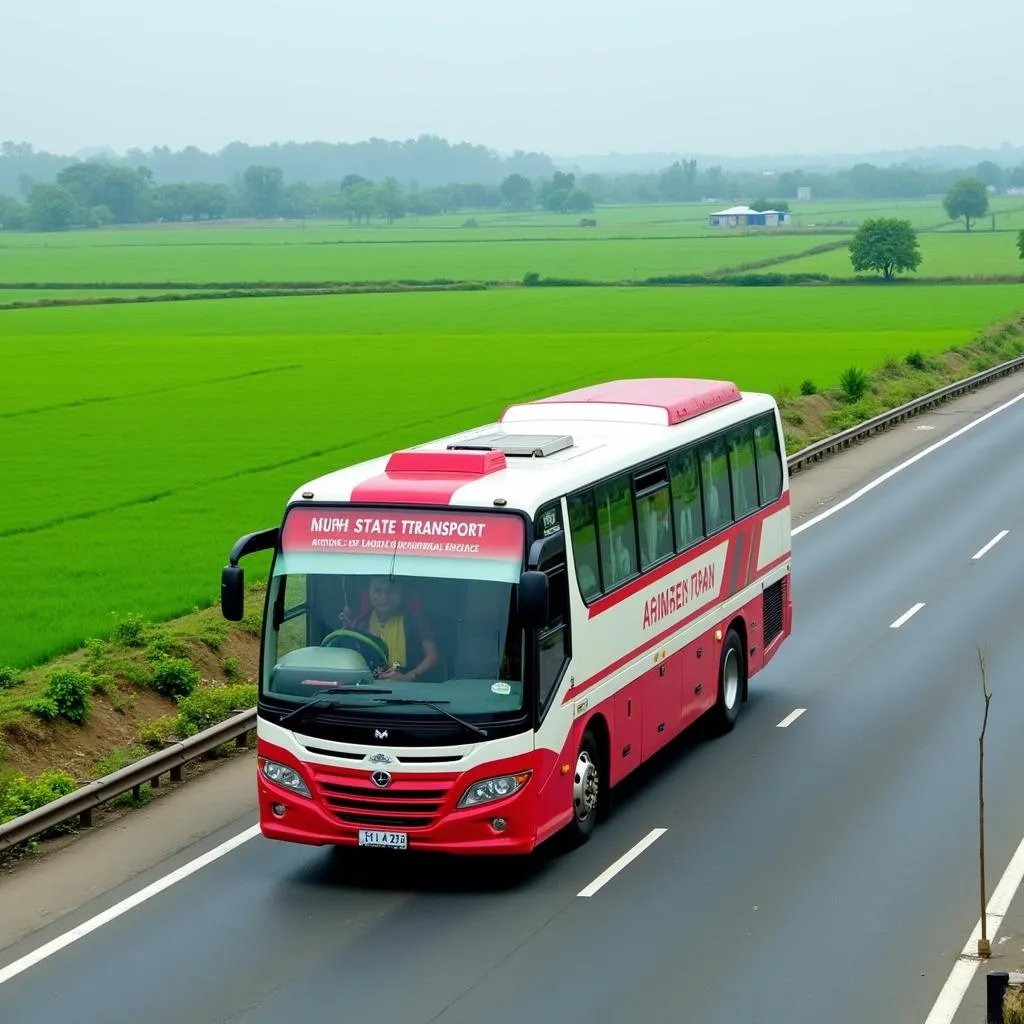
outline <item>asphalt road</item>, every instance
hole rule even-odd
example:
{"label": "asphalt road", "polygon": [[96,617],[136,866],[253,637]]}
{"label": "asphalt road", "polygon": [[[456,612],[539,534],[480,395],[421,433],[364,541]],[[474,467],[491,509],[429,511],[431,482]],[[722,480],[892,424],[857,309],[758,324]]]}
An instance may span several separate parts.
{"label": "asphalt road", "polygon": [[[270,1023],[303,1019],[411,1024],[519,1024],[527,1020],[618,1024],[630,1020],[723,1024],[922,1024],[979,914],[977,875],[977,736],[983,709],[975,646],[986,650],[992,702],[986,764],[990,885],[1020,842],[1024,701],[1018,668],[1024,660],[1024,401],[905,470],[794,540],[795,633],[771,666],[757,678],[738,728],[725,739],[683,738],[628,784],[591,843],[567,856],[550,849],[527,865],[414,862],[397,855],[366,859],[254,840],[2,985],[0,1020],[28,1024],[72,1018],[79,1024]],[[666,832],[589,899],[577,893],[655,827]],[[0,965],[8,964],[75,923],[61,920],[0,953]],[[253,823],[249,815],[203,843],[205,849]],[[971,557],[1003,530],[1008,533],[980,559]],[[787,728],[777,726],[797,709],[805,709]],[[891,625],[922,603],[897,629]]]}

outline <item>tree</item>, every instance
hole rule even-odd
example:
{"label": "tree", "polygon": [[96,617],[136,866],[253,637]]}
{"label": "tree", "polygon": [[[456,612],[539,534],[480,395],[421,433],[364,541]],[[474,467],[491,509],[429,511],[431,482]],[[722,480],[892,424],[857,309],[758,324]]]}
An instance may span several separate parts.
{"label": "tree", "polygon": [[984,216],[988,209],[988,194],[984,182],[976,176],[966,176],[956,180],[949,190],[944,200],[944,207],[951,220],[965,219],[966,230],[970,231],[972,221]]}
{"label": "tree", "polygon": [[1024,228],[1018,233],[1017,245],[1020,255],[1020,259],[1024,260]]}
{"label": "tree", "polygon": [[77,205],[74,197],[68,189],[58,184],[45,184],[35,186],[29,198],[28,207],[29,212],[28,221],[34,229],[43,231],[66,230],[73,223],[77,213]]}
{"label": "tree", "polygon": [[893,218],[875,218],[864,222],[849,245],[851,262],[855,271],[876,270],[881,272],[887,281],[897,272],[917,269],[922,259],[916,235],[910,221]]}
{"label": "tree", "polygon": [[243,174],[243,188],[246,201],[252,215],[258,218],[278,216],[284,193],[283,182],[283,174],[280,168],[261,165],[250,165]]}
{"label": "tree", "polygon": [[519,212],[528,212],[534,209],[535,201],[532,183],[523,175],[516,173],[506,177],[501,184],[500,191],[503,207],[508,210]]}

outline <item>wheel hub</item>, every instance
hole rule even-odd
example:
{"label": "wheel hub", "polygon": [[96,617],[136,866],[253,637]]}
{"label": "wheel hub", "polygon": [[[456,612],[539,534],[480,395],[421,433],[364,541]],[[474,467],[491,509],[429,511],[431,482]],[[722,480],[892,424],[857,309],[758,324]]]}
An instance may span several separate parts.
{"label": "wheel hub", "polygon": [[597,767],[592,760],[588,751],[583,750],[579,752],[574,778],[573,795],[575,811],[578,820],[585,820],[595,809],[597,805],[599,792],[599,777]]}

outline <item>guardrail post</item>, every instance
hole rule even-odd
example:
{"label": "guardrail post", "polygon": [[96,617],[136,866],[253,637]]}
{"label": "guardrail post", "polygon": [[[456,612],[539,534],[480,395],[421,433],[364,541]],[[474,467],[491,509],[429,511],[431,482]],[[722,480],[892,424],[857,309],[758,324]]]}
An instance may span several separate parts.
{"label": "guardrail post", "polygon": [[181,765],[171,767],[169,774],[171,782],[178,783],[182,782],[183,773],[183,769]]}
{"label": "guardrail post", "polygon": [[93,824],[92,808],[89,808],[82,811],[79,816],[79,824],[81,828],[91,828]]}
{"label": "guardrail post", "polygon": [[986,1024],[1004,1024],[1003,1000],[1009,981],[1009,974],[1005,972],[993,972],[989,971],[986,978]]}
{"label": "guardrail post", "polygon": [[132,789],[132,797],[135,802],[139,802],[141,799],[141,783],[136,785]]}

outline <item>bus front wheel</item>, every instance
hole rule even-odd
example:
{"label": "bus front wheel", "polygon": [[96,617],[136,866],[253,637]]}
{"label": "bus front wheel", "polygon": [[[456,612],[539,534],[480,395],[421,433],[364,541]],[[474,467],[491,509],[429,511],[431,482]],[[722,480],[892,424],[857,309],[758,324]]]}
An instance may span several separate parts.
{"label": "bus front wheel", "polygon": [[588,840],[595,828],[602,798],[601,783],[600,747],[593,732],[588,727],[582,738],[574,770],[572,791],[573,805],[573,818],[569,828],[571,845],[579,845]]}
{"label": "bus front wheel", "polygon": [[730,732],[734,727],[739,715],[744,690],[746,667],[743,645],[736,629],[729,629],[723,645],[720,664],[718,692],[712,715],[713,728],[721,735]]}

